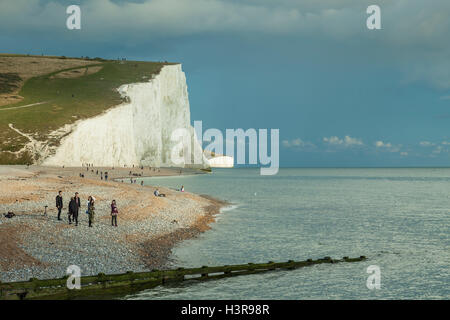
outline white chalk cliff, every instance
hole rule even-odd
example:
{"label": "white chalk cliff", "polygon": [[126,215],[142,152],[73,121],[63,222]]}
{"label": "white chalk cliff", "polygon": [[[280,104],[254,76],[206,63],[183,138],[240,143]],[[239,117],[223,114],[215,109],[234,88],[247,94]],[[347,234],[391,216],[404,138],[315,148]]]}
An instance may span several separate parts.
{"label": "white chalk cliff", "polygon": [[220,155],[218,156],[213,157],[209,159],[208,160],[209,164],[211,168],[233,168],[234,166],[234,158],[230,156],[226,156]]}
{"label": "white chalk cliff", "polygon": [[[171,155],[172,148],[179,142],[170,140],[173,131],[180,128],[187,129],[196,148],[200,148],[190,123],[190,108],[185,74],[179,65],[165,65],[157,76],[147,82],[122,85],[118,90],[123,97],[127,97],[125,102],[96,117],[80,121],[76,123],[69,134],[61,140],[60,145],[53,153],[44,159],[42,164],[50,166],[80,166],[86,163],[91,163],[97,166],[147,165],[152,166],[181,166],[172,162]],[[203,157],[199,166],[204,167],[209,166],[207,158]]]}

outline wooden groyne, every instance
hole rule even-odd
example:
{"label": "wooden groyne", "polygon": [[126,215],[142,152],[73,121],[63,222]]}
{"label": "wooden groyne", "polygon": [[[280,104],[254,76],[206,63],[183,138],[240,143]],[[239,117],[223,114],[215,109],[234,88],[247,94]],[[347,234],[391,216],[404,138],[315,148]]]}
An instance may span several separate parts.
{"label": "wooden groyne", "polygon": [[175,270],[156,270],[138,273],[130,272],[122,274],[106,275],[101,273],[96,276],[85,276],[80,278],[81,289],[67,289],[68,276],[59,279],[41,280],[33,278],[28,281],[20,282],[0,283],[0,300],[45,299],[101,299],[117,297],[171,283],[180,283],[184,281],[202,281],[242,275],[246,275],[279,270],[291,270],[303,267],[326,263],[355,262],[367,260],[364,255],[357,258],[345,257],[341,259],[333,259],[329,257],[315,260],[309,259],[305,261],[291,261],[276,263],[271,261],[257,264],[251,263],[239,265],[228,265],[211,267],[205,266],[198,268],[179,268]]}

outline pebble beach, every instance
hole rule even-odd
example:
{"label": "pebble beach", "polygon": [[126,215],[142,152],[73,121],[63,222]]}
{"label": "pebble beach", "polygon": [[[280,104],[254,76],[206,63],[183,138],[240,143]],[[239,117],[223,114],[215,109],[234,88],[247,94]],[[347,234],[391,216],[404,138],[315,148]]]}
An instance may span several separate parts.
{"label": "pebble beach", "polygon": [[[68,265],[76,265],[80,267],[82,275],[94,275],[100,273],[111,274],[132,271],[136,272],[167,268],[171,251],[174,245],[183,240],[191,238],[208,229],[215,216],[226,203],[209,197],[165,188],[158,188],[166,197],[154,197],[155,187],[141,185],[137,183],[130,183],[130,178],[164,175],[195,174],[200,172],[194,169],[106,168],[64,168],[29,166],[0,166],[0,281],[4,282],[29,280],[30,278],[47,279],[65,276]],[[67,212],[68,202],[75,192],[79,193],[81,200],[81,207],[79,215],[79,225],[69,224]],[[87,197],[95,196],[96,204],[95,220],[92,228],[88,228],[88,217],[85,213]],[[115,198],[119,209],[118,227],[111,226],[110,203]],[[58,222],[55,198],[59,190],[63,192],[64,208],[61,215],[62,220]],[[100,179],[100,172],[108,171],[108,181]],[[3,215],[8,212],[12,212],[16,215],[10,219]],[[46,216],[44,206],[48,206]]]}

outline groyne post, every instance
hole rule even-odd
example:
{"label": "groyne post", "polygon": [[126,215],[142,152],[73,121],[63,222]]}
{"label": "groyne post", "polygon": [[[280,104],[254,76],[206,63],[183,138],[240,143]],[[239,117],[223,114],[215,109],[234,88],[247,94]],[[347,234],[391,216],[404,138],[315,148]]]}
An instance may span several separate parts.
{"label": "groyne post", "polygon": [[125,295],[162,285],[172,283],[180,283],[186,280],[192,280],[203,281],[235,276],[253,274],[278,270],[290,270],[324,263],[357,262],[367,260],[365,256],[350,258],[346,256],[341,259],[333,259],[329,257],[314,260],[298,261],[291,260],[284,262],[251,263],[238,265],[228,265],[211,267],[205,266],[198,268],[179,268],[175,270],[155,270],[137,273],[130,271],[123,274],[108,275],[100,272],[97,276],[86,276],[80,278],[81,288],[69,290],[66,286],[67,276],[57,279],[39,280],[33,277],[28,281],[18,282],[0,283],[0,300],[21,299],[74,299],[105,298]]}

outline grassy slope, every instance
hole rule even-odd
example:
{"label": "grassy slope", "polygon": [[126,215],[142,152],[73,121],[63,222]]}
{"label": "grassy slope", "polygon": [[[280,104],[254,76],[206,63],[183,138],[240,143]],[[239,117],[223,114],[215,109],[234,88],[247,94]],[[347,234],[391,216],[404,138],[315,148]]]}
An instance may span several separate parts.
{"label": "grassy slope", "polygon": [[[34,138],[41,141],[46,141],[50,132],[63,126],[85,118],[96,116],[109,108],[123,102],[116,90],[121,84],[149,81],[142,76],[150,77],[159,73],[164,63],[155,62],[111,61],[98,61],[102,68],[99,72],[75,78],[50,78],[55,74],[68,69],[29,79],[24,85],[19,93],[24,98],[21,102],[0,107],[0,109],[15,107],[46,101],[47,103],[26,108],[0,111],[0,156],[0,164],[10,164],[27,163],[32,160],[30,155],[26,153],[17,158],[9,153],[1,152],[6,150],[17,151],[23,147],[27,140],[9,128],[7,124],[11,123],[22,132],[33,134]],[[51,143],[57,144],[58,140]]]}

